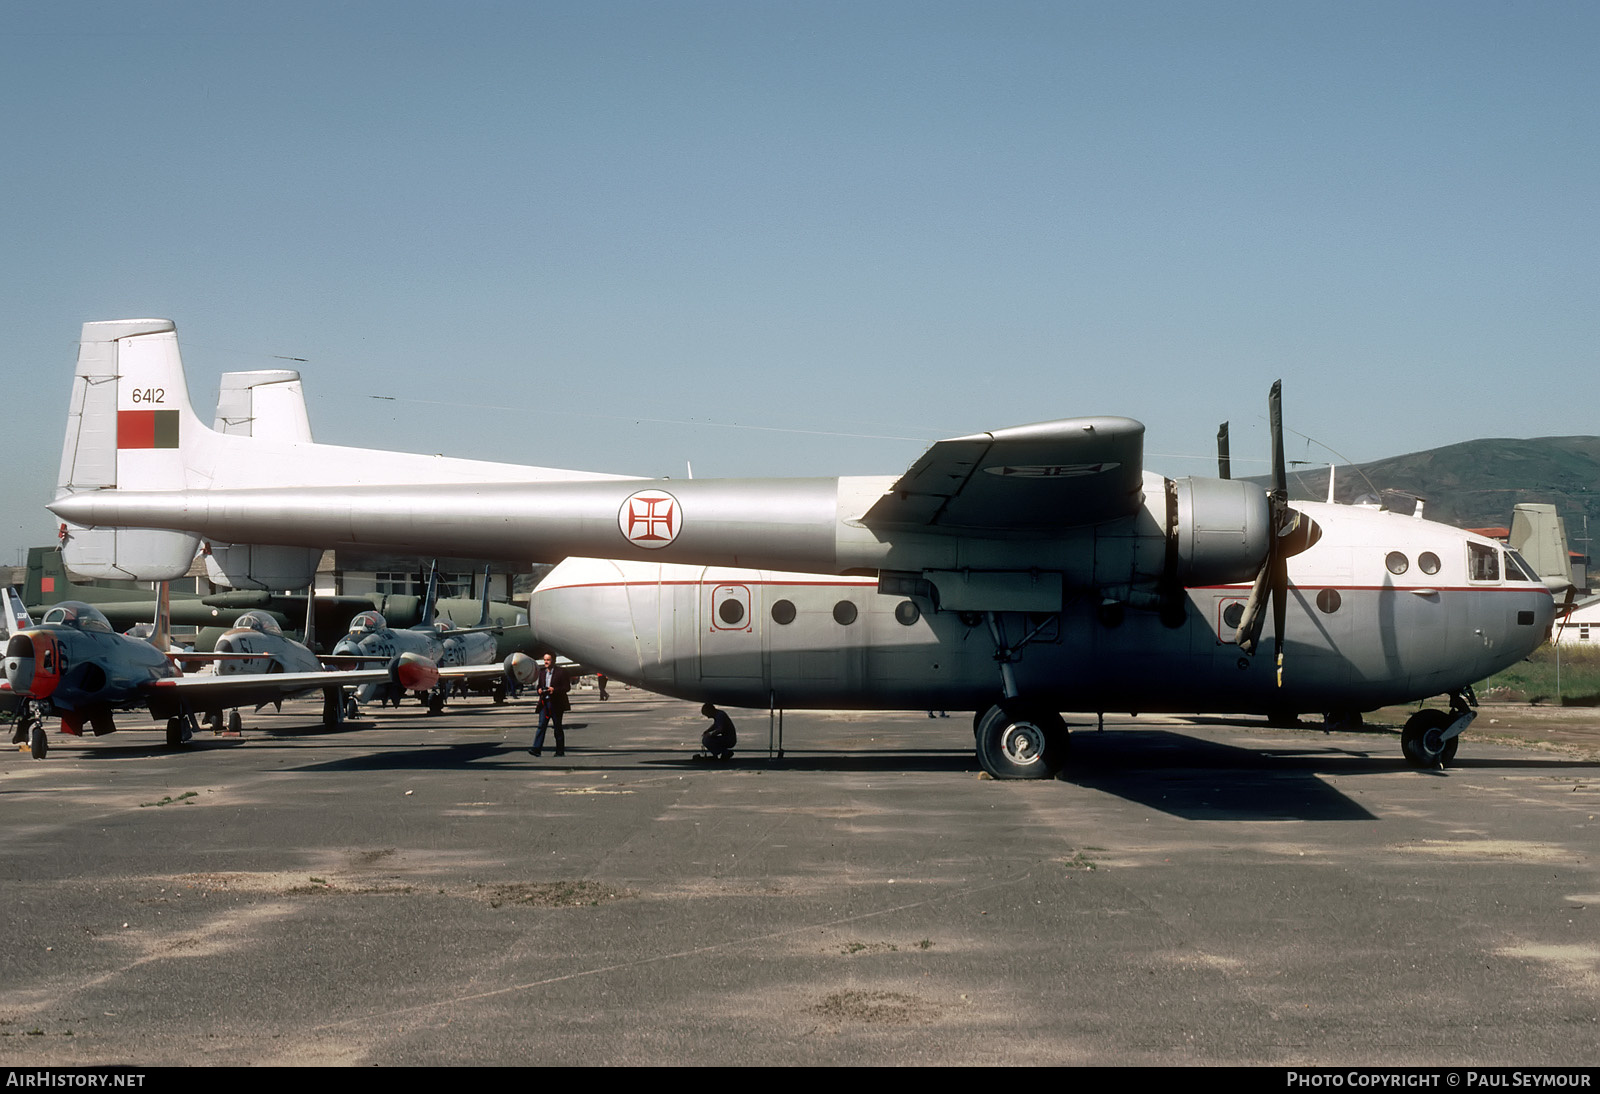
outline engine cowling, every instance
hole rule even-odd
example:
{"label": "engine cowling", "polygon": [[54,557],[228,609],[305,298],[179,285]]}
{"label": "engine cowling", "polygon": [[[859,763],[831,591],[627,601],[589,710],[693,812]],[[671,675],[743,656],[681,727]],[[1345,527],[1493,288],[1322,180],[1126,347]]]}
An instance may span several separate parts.
{"label": "engine cowling", "polygon": [[1171,576],[1184,586],[1203,586],[1252,580],[1266,556],[1271,533],[1270,509],[1265,491],[1259,485],[1240,480],[1204,478],[1167,480],[1171,519],[1169,525],[1169,551],[1174,552]]}

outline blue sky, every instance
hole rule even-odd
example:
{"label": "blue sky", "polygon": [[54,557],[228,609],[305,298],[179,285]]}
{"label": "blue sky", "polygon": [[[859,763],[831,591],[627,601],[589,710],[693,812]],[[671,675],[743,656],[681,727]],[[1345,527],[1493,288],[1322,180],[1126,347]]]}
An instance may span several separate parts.
{"label": "blue sky", "polygon": [[[208,419],[220,372],[301,363],[314,431],[329,442],[631,473],[710,476],[899,473],[935,438],[1057,417],[1120,413],[1147,423],[1147,466],[1170,475],[1212,474],[1215,425],[1231,418],[1235,455],[1265,457],[1265,389],[1283,376],[1287,425],[1360,461],[1479,437],[1591,434],[1600,314],[1600,6],[1584,3],[464,3],[7,3],[0,11],[5,343],[0,362],[10,443],[0,478],[0,562],[53,535],[48,513],[80,323],[156,315],[176,319],[197,409]],[[1325,450],[1293,441],[1290,457],[1328,460]]]}

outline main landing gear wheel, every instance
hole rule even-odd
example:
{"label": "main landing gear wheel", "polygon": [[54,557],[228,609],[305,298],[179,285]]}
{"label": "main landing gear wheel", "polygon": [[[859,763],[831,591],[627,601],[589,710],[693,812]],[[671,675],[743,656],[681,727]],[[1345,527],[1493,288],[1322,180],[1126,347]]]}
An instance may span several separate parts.
{"label": "main landing gear wheel", "polygon": [[186,719],[181,716],[174,716],[168,719],[166,726],[165,744],[167,748],[172,749],[181,748],[184,743],[186,724]]}
{"label": "main landing gear wheel", "polygon": [[1414,767],[1432,769],[1448,766],[1456,756],[1460,735],[1444,740],[1442,735],[1455,720],[1456,716],[1449,712],[1432,709],[1423,709],[1411,716],[1403,728],[1401,738],[1402,750],[1407,762]]}
{"label": "main landing gear wheel", "polygon": [[986,771],[996,779],[1040,779],[1053,777],[1065,761],[1068,733],[1065,724],[1057,713],[1018,704],[1000,704],[990,708],[979,718],[976,729],[976,743],[978,759]]}
{"label": "main landing gear wheel", "polygon": [[49,746],[47,733],[42,722],[36,720],[29,729],[29,743],[31,755],[35,760],[42,760],[46,758]]}

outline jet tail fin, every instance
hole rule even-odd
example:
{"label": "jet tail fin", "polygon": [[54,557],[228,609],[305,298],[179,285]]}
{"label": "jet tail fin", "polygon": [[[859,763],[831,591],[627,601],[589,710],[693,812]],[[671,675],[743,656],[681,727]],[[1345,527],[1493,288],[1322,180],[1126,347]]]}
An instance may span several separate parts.
{"label": "jet tail fin", "polygon": [[1564,524],[1553,505],[1542,503],[1520,503],[1514,506],[1509,543],[1534,569],[1536,573],[1556,595],[1574,588],[1575,584]]}
{"label": "jet tail fin", "polygon": [[430,566],[427,588],[421,611],[419,626],[430,626],[434,623],[437,599],[438,571],[436,559]]}
{"label": "jet tail fin", "polygon": [[171,614],[169,584],[165,579],[157,583],[154,615],[152,632],[148,640],[159,650],[166,652],[173,648],[171,629]]}
{"label": "jet tail fin", "polygon": [[64,599],[82,599],[73,595],[73,584],[62,561],[60,548],[51,546],[28,548],[28,569],[23,602],[38,605],[50,605]]}
{"label": "jet tail fin", "polygon": [[490,566],[486,564],[484,568],[480,616],[476,626],[481,628],[491,626],[490,609]]}
{"label": "jet tail fin", "polygon": [[[164,318],[84,323],[57,485],[57,497],[102,489],[167,490],[185,487],[184,452],[210,432],[195,417],[188,394],[173,322]],[[179,577],[189,568],[200,538],[184,532],[85,528],[63,523],[61,531],[64,564],[89,577],[158,580]]]}
{"label": "jet tail fin", "polygon": [[33,628],[33,622],[22,601],[18,596],[14,587],[7,585],[0,594],[3,598],[4,618],[0,623],[11,635]]}

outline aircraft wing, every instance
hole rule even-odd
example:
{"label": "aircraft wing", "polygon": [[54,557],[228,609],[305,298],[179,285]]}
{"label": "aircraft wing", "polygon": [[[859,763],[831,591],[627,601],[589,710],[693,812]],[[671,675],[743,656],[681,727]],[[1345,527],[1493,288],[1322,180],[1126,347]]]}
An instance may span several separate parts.
{"label": "aircraft wing", "polygon": [[197,710],[225,706],[258,705],[326,687],[351,686],[388,681],[392,678],[386,669],[289,673],[264,673],[221,676],[201,675],[175,677],[155,681],[150,685],[151,693],[180,698]]}
{"label": "aircraft wing", "polygon": [[1142,446],[1144,426],[1135,420],[1117,417],[1063,419],[936,442],[860,520],[870,529],[931,532],[1041,533],[1060,528],[1095,524],[1132,514],[1142,503]]}
{"label": "aircraft wing", "polygon": [[441,666],[438,670],[440,681],[449,680],[501,678],[506,674],[503,664],[497,662],[484,665],[452,666]]}

